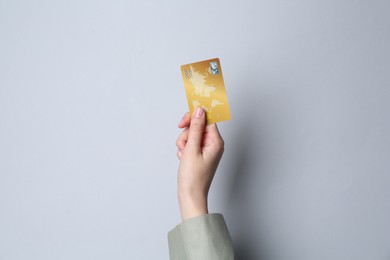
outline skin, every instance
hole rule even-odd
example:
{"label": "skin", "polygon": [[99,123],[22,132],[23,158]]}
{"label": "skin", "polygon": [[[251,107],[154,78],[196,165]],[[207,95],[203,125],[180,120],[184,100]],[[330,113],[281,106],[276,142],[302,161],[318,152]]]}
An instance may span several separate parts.
{"label": "skin", "polygon": [[179,205],[182,221],[208,213],[208,207],[207,203],[208,193],[215,173],[224,150],[224,142],[219,132],[216,124],[206,125],[206,116],[203,108],[197,108],[192,117],[187,112],[178,125],[179,128],[183,129],[177,140],[176,144],[178,149],[177,156],[180,161],[178,173],[178,190],[177,190]]}

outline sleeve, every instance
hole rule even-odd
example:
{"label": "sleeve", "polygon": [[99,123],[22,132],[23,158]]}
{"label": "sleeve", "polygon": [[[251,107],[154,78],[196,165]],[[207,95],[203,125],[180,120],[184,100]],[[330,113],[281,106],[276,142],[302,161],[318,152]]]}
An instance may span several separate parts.
{"label": "sleeve", "polygon": [[234,260],[234,253],[232,241],[222,214],[214,213],[200,216],[187,220],[178,225],[168,233],[168,239],[170,260]]}

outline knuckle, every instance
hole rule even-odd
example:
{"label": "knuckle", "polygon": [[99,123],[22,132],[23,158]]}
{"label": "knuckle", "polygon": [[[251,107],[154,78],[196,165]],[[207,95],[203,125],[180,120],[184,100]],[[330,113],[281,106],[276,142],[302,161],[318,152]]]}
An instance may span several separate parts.
{"label": "knuckle", "polygon": [[193,122],[195,123],[192,123],[190,131],[191,131],[195,132],[196,130],[196,132],[201,130],[201,127],[199,123],[197,122]]}
{"label": "knuckle", "polygon": [[218,138],[216,141],[216,144],[218,148],[223,149],[224,149],[225,142],[224,141],[222,138]]}
{"label": "knuckle", "polygon": [[204,125],[204,122],[200,119],[193,119],[191,123],[191,126],[196,129],[203,129]]}

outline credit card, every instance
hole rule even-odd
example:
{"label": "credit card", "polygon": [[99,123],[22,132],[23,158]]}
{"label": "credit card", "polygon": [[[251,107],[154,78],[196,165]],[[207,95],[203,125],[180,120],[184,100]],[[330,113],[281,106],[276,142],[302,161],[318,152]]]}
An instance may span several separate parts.
{"label": "credit card", "polygon": [[229,110],[228,100],[225,88],[221,66],[220,62],[218,58],[211,59],[188,64],[181,66],[181,70],[185,88],[190,114],[192,115],[197,107],[203,107],[206,112],[207,124],[211,124],[231,119],[230,108]]}

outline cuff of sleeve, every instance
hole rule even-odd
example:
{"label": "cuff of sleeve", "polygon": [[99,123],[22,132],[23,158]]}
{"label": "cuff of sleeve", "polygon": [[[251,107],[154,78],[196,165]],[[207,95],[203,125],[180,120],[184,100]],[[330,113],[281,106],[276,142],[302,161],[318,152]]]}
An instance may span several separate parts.
{"label": "cuff of sleeve", "polygon": [[222,214],[216,213],[202,215],[194,218],[192,218],[187,220],[178,225],[168,233],[169,251],[171,260],[194,259],[222,259],[227,260],[234,259],[233,248],[232,241]]}

